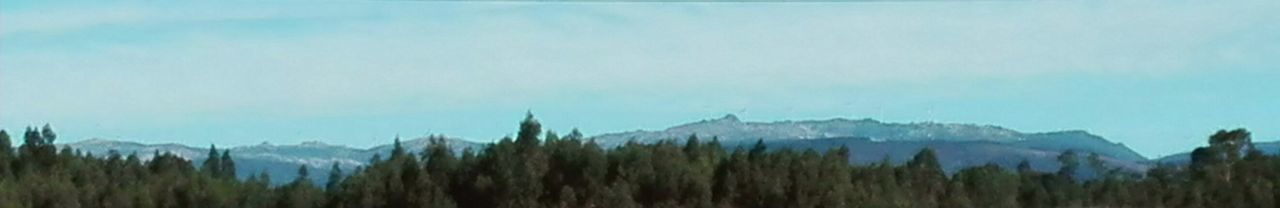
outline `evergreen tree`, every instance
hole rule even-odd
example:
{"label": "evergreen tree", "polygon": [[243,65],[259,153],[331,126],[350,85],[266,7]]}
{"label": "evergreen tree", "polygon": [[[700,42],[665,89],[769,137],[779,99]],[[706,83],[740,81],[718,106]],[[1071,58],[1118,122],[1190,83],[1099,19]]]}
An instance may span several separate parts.
{"label": "evergreen tree", "polygon": [[31,170],[40,169],[51,166],[56,161],[56,157],[55,149],[51,143],[47,143],[51,139],[45,139],[44,135],[56,135],[51,132],[43,134],[35,128],[28,127],[24,133],[24,141],[23,145],[19,146],[19,164],[15,164],[19,170]]}
{"label": "evergreen tree", "polygon": [[430,139],[429,144],[423,152],[424,171],[430,176],[429,180],[433,183],[445,190],[454,190],[454,180],[451,176],[459,173],[458,166],[460,166],[458,159],[454,156],[452,151],[449,147],[443,136]]}
{"label": "evergreen tree", "polygon": [[394,160],[403,157],[405,157],[407,153],[406,152],[401,143],[401,138],[397,135],[394,140],[393,147],[393,148],[390,154],[390,160]]}
{"label": "evergreen tree", "polygon": [[1076,179],[1075,174],[1079,168],[1079,162],[1077,153],[1073,150],[1068,150],[1061,153],[1057,158],[1057,159],[1060,164],[1060,168],[1057,172],[1057,176],[1063,179],[1068,180],[1072,180]]}
{"label": "evergreen tree", "polygon": [[221,158],[217,149],[215,145],[211,145],[208,153],[205,160],[202,164],[200,170],[208,176],[217,177],[221,176],[222,174],[221,168],[223,167]]}
{"label": "evergreen tree", "polygon": [[325,189],[328,193],[332,194],[341,193],[340,186],[343,179],[342,169],[337,162],[334,162],[331,167],[327,182],[326,181]]}
{"label": "evergreen tree", "polygon": [[1020,182],[1020,178],[1016,175],[995,164],[988,164],[983,166],[968,168],[960,171],[953,176],[952,181],[960,183],[955,185],[964,187],[960,191],[967,192],[966,198],[976,207],[1019,207],[1018,200]]}
{"label": "evergreen tree", "polygon": [[301,165],[297,171],[297,175],[293,183],[303,183],[310,184],[308,169],[306,165]]}
{"label": "evergreen tree", "polygon": [[510,161],[515,162],[507,166],[514,173],[502,180],[511,185],[510,189],[503,191],[513,198],[508,199],[499,206],[531,207],[540,206],[539,200],[544,194],[543,187],[541,182],[546,170],[548,166],[545,156],[538,148],[540,144],[538,137],[541,133],[541,126],[531,113],[527,113],[526,117],[520,124],[520,128],[514,144],[515,155]]}
{"label": "evergreen tree", "polygon": [[221,163],[218,169],[219,173],[217,178],[228,179],[236,179],[237,175],[236,164],[230,155],[229,150],[224,150],[220,158],[219,159]]}
{"label": "evergreen tree", "polygon": [[905,184],[912,192],[913,198],[917,199],[916,205],[926,207],[937,207],[942,200],[938,200],[946,190],[946,181],[945,176],[937,159],[936,153],[930,148],[924,148],[919,152],[907,163],[906,168],[908,182]]}
{"label": "evergreen tree", "polygon": [[0,130],[0,178],[8,177],[11,173],[10,166],[15,157],[13,148],[12,147],[10,135],[4,130]]}
{"label": "evergreen tree", "polygon": [[298,168],[298,176],[293,182],[281,188],[281,196],[277,199],[275,207],[292,208],[305,208],[318,207],[321,203],[320,199],[322,196],[321,191],[314,187],[309,179],[308,170],[305,164]]}
{"label": "evergreen tree", "polygon": [[0,130],[0,156],[13,156],[14,153],[12,147],[11,139],[9,134],[4,130]]}
{"label": "evergreen tree", "polygon": [[539,145],[538,135],[541,134],[541,127],[540,123],[536,120],[531,112],[527,112],[526,117],[520,124],[520,128],[516,140],[516,145],[522,149],[531,149]]}
{"label": "evergreen tree", "polygon": [[684,147],[684,153],[692,158],[698,158],[698,156],[701,152],[701,144],[696,134],[691,134],[686,140]]}
{"label": "evergreen tree", "polygon": [[54,144],[56,140],[57,135],[56,134],[53,130],[50,124],[46,124],[41,128],[41,132],[40,134],[44,144]]}

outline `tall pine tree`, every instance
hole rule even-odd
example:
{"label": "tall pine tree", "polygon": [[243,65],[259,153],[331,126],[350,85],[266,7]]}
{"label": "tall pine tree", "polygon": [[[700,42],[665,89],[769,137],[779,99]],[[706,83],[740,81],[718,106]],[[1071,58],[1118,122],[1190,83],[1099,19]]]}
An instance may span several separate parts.
{"label": "tall pine tree", "polygon": [[209,176],[214,177],[220,177],[222,174],[222,161],[216,146],[211,144],[208,153],[204,162],[202,163],[200,171]]}

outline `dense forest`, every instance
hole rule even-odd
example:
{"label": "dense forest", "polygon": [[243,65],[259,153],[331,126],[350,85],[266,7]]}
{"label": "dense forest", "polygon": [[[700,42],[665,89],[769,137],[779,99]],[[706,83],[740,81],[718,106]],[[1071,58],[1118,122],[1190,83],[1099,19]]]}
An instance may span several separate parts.
{"label": "dense forest", "polygon": [[[865,166],[849,164],[847,147],[827,150],[769,150],[762,144],[727,149],[715,140],[695,137],[648,144],[632,143],[609,149],[602,148],[575,130],[563,136],[550,132],[543,133],[540,124],[530,116],[520,123],[518,134],[479,149],[454,152],[442,142],[435,142],[417,155],[398,145],[389,153],[371,158],[371,165],[343,171],[335,164],[332,172],[319,175],[299,166],[296,181],[273,187],[265,174],[238,181],[230,151],[210,150],[208,159],[199,164],[161,151],[145,161],[135,154],[91,155],[53,145],[57,135],[49,126],[25,129],[22,145],[14,149],[9,134],[0,130],[0,207],[524,207],[981,207],[1276,207],[1280,197],[1280,159],[1252,149],[1250,134],[1242,129],[1217,132],[1208,138],[1208,146],[1195,149],[1190,165],[1158,165],[1144,173],[1131,173],[1108,167],[1093,154],[1069,151],[1058,156],[1062,168],[1055,172],[1035,172],[1025,162],[1017,167],[981,166],[964,169],[952,174],[943,173],[932,150],[924,149],[903,166],[885,162]],[[1083,181],[1074,175],[1080,167],[1096,171],[1101,176]],[[312,184],[308,177],[329,177],[327,184]]]}

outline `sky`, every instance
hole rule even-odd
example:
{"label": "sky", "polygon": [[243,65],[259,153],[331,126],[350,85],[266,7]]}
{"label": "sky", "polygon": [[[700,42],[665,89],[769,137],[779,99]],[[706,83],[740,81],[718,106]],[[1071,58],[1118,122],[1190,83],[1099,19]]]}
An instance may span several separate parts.
{"label": "sky", "polygon": [[532,111],[547,129],[564,133],[576,127],[588,135],[640,129],[657,129],[732,113],[747,121],[769,121],[867,117],[888,122],[933,122],[991,124],[1026,132],[1086,130],[1127,146],[1150,158],[1203,146],[1208,135],[1223,128],[1249,128],[1256,141],[1280,141],[1280,20],[1280,1],[1090,1],[1056,2],[984,1],[961,2],[937,1],[835,3],[556,3],[507,2],[315,1],[152,2],[148,1],[5,1],[0,1],[0,127],[18,135],[25,126],[52,124],[64,143],[93,138],[194,145],[293,144],[312,140],[361,148],[390,142],[391,138],[440,134],[485,142],[513,134],[526,111]]}

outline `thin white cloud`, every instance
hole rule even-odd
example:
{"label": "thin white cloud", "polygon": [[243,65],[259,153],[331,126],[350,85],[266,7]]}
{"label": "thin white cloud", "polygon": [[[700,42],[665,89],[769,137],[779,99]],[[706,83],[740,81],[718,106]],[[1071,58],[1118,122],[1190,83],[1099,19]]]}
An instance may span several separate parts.
{"label": "thin white cloud", "polygon": [[[1069,74],[1162,74],[1193,69],[1215,57],[1205,57],[1202,50],[1218,50],[1210,42],[1265,23],[1266,9],[1233,6],[1148,4],[1136,5],[1096,5],[1069,3],[942,3],[936,4],[730,5],[633,6],[625,5],[466,5],[438,15],[378,4],[368,5],[369,11],[358,14],[314,6],[318,11],[289,10],[295,5],[181,5],[175,9],[134,5],[28,11],[5,13],[6,32],[42,32],[93,33],[95,28],[150,26],[161,24],[206,24],[171,37],[135,37],[142,43],[124,44],[107,40],[86,40],[95,53],[68,51],[25,54],[18,48],[7,48],[5,68],[22,68],[11,73],[37,77],[54,70],[82,78],[64,84],[65,108],[89,110],[97,103],[136,107],[135,111],[161,111],[165,114],[282,105],[291,110],[314,108],[317,113],[331,108],[416,99],[444,99],[462,104],[506,99],[519,100],[586,92],[647,95],[680,92],[695,96],[727,90],[761,93],[786,93],[798,89],[824,89],[930,83],[970,79],[1012,79]],[[348,15],[353,18],[291,31],[289,23],[246,29],[213,24],[208,20],[301,19]],[[433,7],[442,5],[410,4],[395,7]],[[90,88],[100,97],[78,95]],[[141,99],[110,99],[123,94]],[[19,92],[14,97],[37,96]],[[39,72],[15,72],[39,68]]]}

